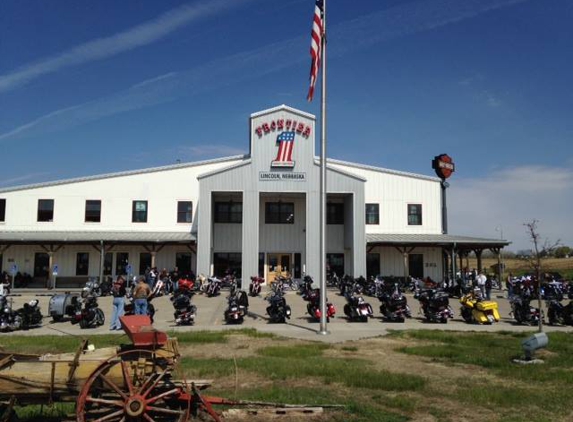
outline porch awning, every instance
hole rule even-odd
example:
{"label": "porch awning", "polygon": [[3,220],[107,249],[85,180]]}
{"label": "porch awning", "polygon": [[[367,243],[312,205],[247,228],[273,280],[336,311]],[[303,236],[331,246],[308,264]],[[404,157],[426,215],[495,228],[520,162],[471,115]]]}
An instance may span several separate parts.
{"label": "porch awning", "polygon": [[478,238],[474,237],[444,234],[395,234],[375,233],[375,234],[366,234],[367,246],[428,246],[453,247],[460,249],[479,249],[502,248],[512,243],[506,240],[500,239]]}
{"label": "porch awning", "polygon": [[188,232],[157,232],[135,231],[0,231],[0,244],[27,244],[50,243],[59,244],[68,243],[68,244],[109,242],[116,243],[159,243],[163,244],[168,243],[174,244],[181,243],[196,243],[196,237],[192,234]]}

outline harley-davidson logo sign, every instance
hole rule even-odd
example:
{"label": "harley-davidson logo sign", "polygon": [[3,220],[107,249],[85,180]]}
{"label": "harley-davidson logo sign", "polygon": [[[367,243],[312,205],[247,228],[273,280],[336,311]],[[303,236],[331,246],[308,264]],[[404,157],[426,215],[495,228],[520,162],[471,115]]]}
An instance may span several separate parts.
{"label": "harley-davidson logo sign", "polygon": [[455,166],[453,162],[451,157],[446,154],[442,154],[433,158],[432,167],[435,171],[438,177],[444,180],[450,177],[455,170]]}
{"label": "harley-davidson logo sign", "polygon": [[295,163],[292,159],[292,155],[294,146],[295,133],[293,130],[288,132],[283,132],[277,136],[277,140],[278,146],[278,150],[276,159],[271,162],[271,167],[286,167],[293,168]]}

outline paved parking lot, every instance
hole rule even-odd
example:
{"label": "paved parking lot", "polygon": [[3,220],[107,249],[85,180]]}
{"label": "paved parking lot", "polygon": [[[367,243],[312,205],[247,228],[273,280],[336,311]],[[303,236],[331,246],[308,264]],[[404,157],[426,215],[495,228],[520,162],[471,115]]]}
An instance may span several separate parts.
{"label": "paved parking lot", "polygon": [[[383,335],[393,329],[430,329],[476,331],[496,331],[507,330],[532,332],[536,327],[515,325],[509,314],[510,308],[508,301],[504,297],[504,292],[494,292],[493,297],[499,304],[501,319],[499,323],[489,326],[471,325],[464,322],[459,313],[460,306],[457,298],[451,298],[450,302],[455,314],[454,319],[445,324],[426,323],[419,313],[418,302],[411,294],[407,294],[408,302],[412,310],[413,317],[403,323],[390,323],[383,320],[379,311],[379,302],[377,298],[364,297],[374,308],[374,317],[366,323],[348,322],[342,310],[346,300],[334,289],[328,291],[328,299],[336,305],[337,316],[327,324],[328,335],[319,333],[319,323],[310,318],[306,313],[306,304],[296,292],[288,292],[286,296],[287,303],[292,307],[292,318],[285,324],[269,324],[265,309],[268,304],[261,296],[249,299],[249,313],[242,325],[227,325],[223,318],[228,292],[224,290],[218,297],[211,298],[201,295],[194,295],[193,302],[198,308],[195,325],[178,327],[174,324],[173,309],[169,296],[158,297],[153,300],[156,310],[154,326],[159,330],[178,332],[233,329],[246,327],[287,337],[309,340],[329,342],[339,342]],[[10,296],[16,309],[24,303],[38,297],[44,318],[42,327],[11,333],[0,333],[0,337],[7,335],[37,335],[41,334],[87,336],[92,334],[121,333],[109,331],[109,319],[112,308],[112,297],[99,297],[100,308],[106,313],[106,324],[95,329],[83,329],[66,321],[54,323],[48,315],[48,303],[52,294],[63,292],[17,292]],[[573,327],[557,327],[545,326],[544,330],[573,332]]]}

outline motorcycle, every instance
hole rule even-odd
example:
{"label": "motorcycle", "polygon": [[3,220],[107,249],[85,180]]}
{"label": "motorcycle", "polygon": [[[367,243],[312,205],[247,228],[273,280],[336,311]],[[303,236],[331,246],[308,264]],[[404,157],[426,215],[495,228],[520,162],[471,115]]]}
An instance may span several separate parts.
{"label": "motorcycle", "polygon": [[286,319],[290,319],[291,313],[291,308],[287,304],[282,290],[272,290],[266,298],[270,305],[266,308],[266,312],[269,316],[271,322],[276,323],[285,323]]}
{"label": "motorcycle", "polygon": [[387,321],[396,322],[404,322],[406,318],[411,318],[411,311],[407,303],[407,298],[402,294],[398,283],[394,283],[394,288],[392,292],[381,290],[377,296],[381,303],[380,308],[380,312]]}
{"label": "motorcycle", "polygon": [[[124,307],[124,315],[129,316],[135,314],[135,307],[134,302],[133,291],[135,290],[135,286],[132,286],[130,290],[128,291],[126,296],[129,300]],[[148,298],[147,313],[152,323],[154,322],[154,317],[156,310],[154,306],[151,302],[154,297],[154,293],[156,290],[156,285],[150,297]]]}
{"label": "motorcycle", "polygon": [[91,294],[87,295],[82,294],[83,307],[78,310],[70,322],[73,324],[79,323],[81,329],[99,327],[105,323],[105,316],[103,312],[99,307],[96,296]]}
{"label": "motorcycle", "polygon": [[77,313],[81,311],[82,303],[80,295],[67,293],[65,294],[58,294],[51,297],[49,301],[48,313],[52,319],[53,322],[60,322],[64,320],[64,318],[74,318]]}
{"label": "motorcycle", "polygon": [[5,332],[14,331],[22,327],[22,320],[21,315],[13,311],[12,307],[11,300],[9,301],[5,295],[0,295],[0,331]]}
{"label": "motorcycle", "polygon": [[448,319],[453,318],[454,314],[452,309],[449,304],[449,297],[448,293],[438,289],[417,289],[414,295],[415,298],[420,302],[421,310],[426,320],[430,322],[434,322],[447,323]]}
{"label": "motorcycle", "polygon": [[568,305],[563,305],[558,299],[554,299],[546,302],[548,310],[547,309],[548,321],[549,325],[573,325],[573,301],[570,301]]}
{"label": "motorcycle", "polygon": [[202,288],[203,288],[205,293],[208,297],[212,297],[216,296],[220,294],[221,284],[221,280],[216,277],[208,277],[207,282],[203,284]]}
{"label": "motorcycle", "polygon": [[498,310],[498,306],[497,302],[483,300],[480,290],[476,288],[471,292],[463,296],[459,299],[462,306],[460,311],[463,318],[467,323],[490,324],[495,322],[499,322],[500,318]]}
{"label": "motorcycle", "polygon": [[249,286],[249,295],[253,297],[255,297],[259,295],[261,291],[262,285],[264,281],[264,279],[258,276],[251,276],[251,282]]}
{"label": "motorcycle", "polygon": [[371,305],[365,301],[363,297],[359,295],[346,294],[345,297],[347,301],[343,309],[346,316],[348,317],[349,321],[356,321],[367,322],[369,317],[373,317],[373,311]]}
{"label": "motorcycle", "polygon": [[249,307],[248,297],[245,291],[239,290],[233,287],[230,294],[227,299],[228,301],[228,306],[224,313],[224,317],[225,321],[229,324],[234,323],[241,324],[244,320],[244,318],[248,311],[248,305]]}
{"label": "motorcycle", "polygon": [[510,297],[509,302],[511,306],[511,310],[510,315],[512,315],[518,324],[538,325],[540,317],[540,310],[530,305],[531,299],[531,289],[524,289]]}
{"label": "motorcycle", "polygon": [[195,293],[188,289],[180,289],[171,299],[175,310],[174,315],[175,322],[177,326],[184,325],[190,325],[194,324],[195,319],[197,310],[196,306],[191,303],[191,299]]}
{"label": "motorcycle", "polygon": [[[321,320],[322,314],[320,307],[320,289],[317,288],[310,291],[304,298],[304,300],[308,301],[307,307],[307,311],[310,316],[317,320]],[[327,301],[326,306],[326,318],[327,322],[336,315],[336,310],[333,304]]]}
{"label": "motorcycle", "polygon": [[28,302],[24,303],[23,307],[16,310],[16,314],[20,317],[21,324],[19,328],[23,330],[27,330],[30,328],[40,326],[42,322],[43,317],[40,308],[38,299],[33,299]]}
{"label": "motorcycle", "polygon": [[83,289],[85,290],[89,290],[93,295],[97,297],[110,295],[111,293],[112,281],[108,276],[101,284],[98,277],[89,277]]}

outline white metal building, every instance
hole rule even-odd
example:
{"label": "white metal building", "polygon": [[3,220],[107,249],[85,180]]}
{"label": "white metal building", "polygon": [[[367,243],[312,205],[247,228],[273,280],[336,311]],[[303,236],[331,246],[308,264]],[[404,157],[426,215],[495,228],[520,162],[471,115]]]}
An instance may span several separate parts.
{"label": "white metal building", "polygon": [[[279,272],[288,272],[296,277],[319,274],[319,180],[320,164],[315,154],[315,116],[283,105],[251,115],[249,154],[241,156],[1,189],[0,196],[0,271],[30,274],[35,284],[45,282],[55,269],[59,286],[83,283],[87,276],[116,275],[121,273],[142,274],[146,267],[153,266],[170,270],[177,266],[184,272],[222,275],[229,268],[245,276],[261,274],[269,281]],[[327,261],[333,271],[355,275],[412,275],[442,279],[458,255],[462,256],[469,251],[498,250],[508,242],[498,240],[469,238],[444,234],[442,228],[441,179],[329,159],[327,171]]]}

